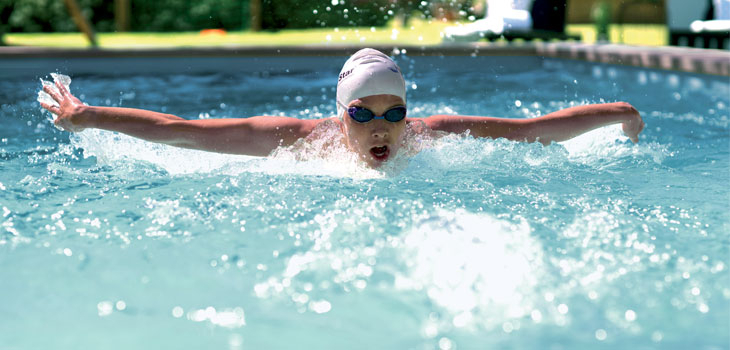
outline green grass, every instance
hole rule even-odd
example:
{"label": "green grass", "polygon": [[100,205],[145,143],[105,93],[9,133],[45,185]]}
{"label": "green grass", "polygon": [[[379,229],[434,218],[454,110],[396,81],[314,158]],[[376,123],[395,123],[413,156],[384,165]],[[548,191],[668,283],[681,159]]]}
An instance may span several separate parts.
{"label": "green grass", "polygon": [[[627,24],[625,25],[612,25],[609,30],[609,41],[612,43],[620,43],[633,45],[656,46],[663,46],[668,44],[668,30],[665,25],[647,24]],[[596,42],[596,32],[593,25],[589,24],[574,24],[566,26],[566,31],[572,33],[581,34],[583,43],[592,43]]]}
{"label": "green grass", "polygon": [[[442,42],[441,33],[444,28],[455,23],[433,20],[428,21],[416,18],[411,21],[407,28],[395,20],[383,27],[331,28],[295,30],[284,30],[277,32],[254,32],[246,31],[228,32],[224,34],[208,34],[196,32],[157,33],[151,32],[129,33],[97,33],[97,39],[101,48],[130,48],[153,47],[157,48],[184,47],[255,46],[322,45],[338,44],[361,45],[437,45]],[[4,38],[7,45],[50,47],[77,48],[89,47],[88,40],[80,33],[8,33]],[[667,45],[667,28],[662,25],[627,25],[611,27],[610,42],[652,46]],[[591,43],[596,41],[596,33],[592,25],[567,25],[566,32],[581,34],[584,42]]]}
{"label": "green grass", "polygon": [[[248,31],[228,32],[224,34],[207,34],[199,32],[156,33],[152,32],[130,33],[97,33],[97,40],[102,48],[174,47],[197,47],[234,45],[239,46],[270,46],[348,44],[379,45],[385,44],[410,45],[435,45],[441,42],[440,32],[450,23],[437,21],[429,21],[414,19],[406,29],[399,23],[394,21],[383,27],[361,27],[284,30],[276,32],[254,32]],[[89,47],[88,40],[80,33],[11,33],[4,36],[7,45],[57,47]]]}

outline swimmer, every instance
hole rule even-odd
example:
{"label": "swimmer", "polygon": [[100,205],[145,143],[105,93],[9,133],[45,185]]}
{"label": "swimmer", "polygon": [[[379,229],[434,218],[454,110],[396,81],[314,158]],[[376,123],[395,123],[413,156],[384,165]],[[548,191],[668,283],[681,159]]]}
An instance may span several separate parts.
{"label": "swimmer", "polygon": [[180,147],[214,152],[258,156],[266,156],[279,147],[288,146],[309,135],[322,123],[334,121],[343,134],[342,143],[370,167],[376,168],[396,155],[403,141],[407,124],[420,121],[433,131],[460,133],[467,131],[474,137],[498,139],[503,138],[516,141],[549,143],[564,141],[599,127],[620,123],[626,136],[635,144],[644,126],[641,116],[630,104],[623,102],[578,106],[557,111],[537,118],[521,119],[452,115],[434,115],[423,118],[408,118],[405,82],[399,67],[390,57],[374,49],[362,49],[350,57],[345,63],[338,78],[336,100],[338,117],[309,120],[277,116],[256,116],[247,118],[186,120],[177,116],[139,109],[114,107],[86,106],[57,80],[55,86],[44,84],[43,90],[51,96],[58,105],[40,102],[41,106],[57,116],[54,122],[60,128],[73,132],[94,128],[118,132],[149,141]]}

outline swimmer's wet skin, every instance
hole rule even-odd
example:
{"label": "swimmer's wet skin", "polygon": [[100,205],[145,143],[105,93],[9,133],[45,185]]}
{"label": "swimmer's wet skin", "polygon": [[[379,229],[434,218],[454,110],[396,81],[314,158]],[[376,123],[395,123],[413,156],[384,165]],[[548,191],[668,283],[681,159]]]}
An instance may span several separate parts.
{"label": "swimmer's wet skin", "polygon": [[434,115],[423,118],[401,118],[392,111],[407,107],[405,82],[400,69],[390,57],[374,49],[362,49],[348,59],[339,74],[337,88],[337,117],[312,120],[272,116],[259,116],[237,119],[219,119],[187,120],[173,115],[131,108],[88,106],[71,94],[58,76],[54,74],[55,85],[43,83],[43,92],[49,95],[38,99],[41,106],[55,115],[54,125],[74,133],[89,127],[119,132],[145,140],[181,147],[215,152],[259,156],[266,156],[279,147],[288,146],[310,135],[317,126],[325,122],[335,122],[343,133],[342,142],[363,161],[372,167],[377,167],[397,154],[403,140],[406,124],[421,121],[431,130],[453,133],[462,133],[468,130],[472,136],[486,138],[504,138],[517,141],[549,143],[564,141],[602,126],[621,123],[624,132],[635,144],[644,126],[641,116],[630,104],[622,102],[571,107],[536,118],[521,119],[450,115]]}

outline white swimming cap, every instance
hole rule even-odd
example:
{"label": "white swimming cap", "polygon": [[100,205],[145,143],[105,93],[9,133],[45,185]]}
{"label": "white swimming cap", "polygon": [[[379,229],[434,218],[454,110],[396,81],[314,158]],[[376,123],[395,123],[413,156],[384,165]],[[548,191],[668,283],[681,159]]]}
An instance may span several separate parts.
{"label": "white swimming cap", "polygon": [[406,102],[406,93],[405,82],[399,68],[391,58],[379,51],[369,48],[364,48],[352,55],[345,63],[339,75],[337,87],[337,105],[338,117],[342,117],[347,105],[352,101],[356,99],[373,95],[387,94],[397,96]]}

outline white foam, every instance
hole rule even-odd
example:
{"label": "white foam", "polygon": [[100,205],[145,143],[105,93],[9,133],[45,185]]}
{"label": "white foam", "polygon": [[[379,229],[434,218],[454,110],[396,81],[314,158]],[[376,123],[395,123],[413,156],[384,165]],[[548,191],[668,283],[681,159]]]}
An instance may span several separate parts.
{"label": "white foam", "polygon": [[186,174],[204,172],[225,172],[226,168],[242,164],[252,157],[221,154],[194,150],[184,149],[161,144],[157,144],[138,139],[122,134],[96,129],[87,129],[81,132],[71,134],[71,141],[73,145],[84,150],[84,157],[96,157],[99,164],[109,165],[121,162],[132,162],[136,161],[147,162],[163,169],[171,174]]}
{"label": "white foam", "polygon": [[646,142],[640,140],[639,144],[635,145],[629,141],[628,137],[624,135],[621,125],[617,124],[593,130],[570,140],[559,143],[568,151],[570,160],[576,162],[586,164],[600,164],[606,161],[610,161],[627,157],[648,156],[656,163],[660,164],[668,157],[673,155],[666,146],[653,142]]}
{"label": "white foam", "polygon": [[495,327],[502,324],[506,319],[525,317],[535,308],[533,295],[541,273],[543,252],[539,241],[530,236],[531,226],[522,218],[516,222],[496,218],[488,214],[472,213],[462,210],[451,211],[441,209],[437,214],[415,226],[402,237],[397,256],[408,267],[396,276],[395,287],[401,290],[424,290],[432,301],[450,313],[459,324],[478,322],[487,327]]}
{"label": "white foam", "polygon": [[[50,89],[54,91],[56,94],[60,94],[58,87],[54,84],[59,81],[66,89],[70,91],[71,77],[62,74],[52,73],[50,75],[52,76],[53,82],[48,81],[40,79],[42,86],[50,86]],[[53,99],[50,95],[41,89],[38,93],[37,97],[37,101],[43,103],[58,107],[59,103]],[[53,113],[50,113],[51,115],[50,121],[53,122],[57,119],[57,115]],[[62,129],[57,127],[55,128]]]}

